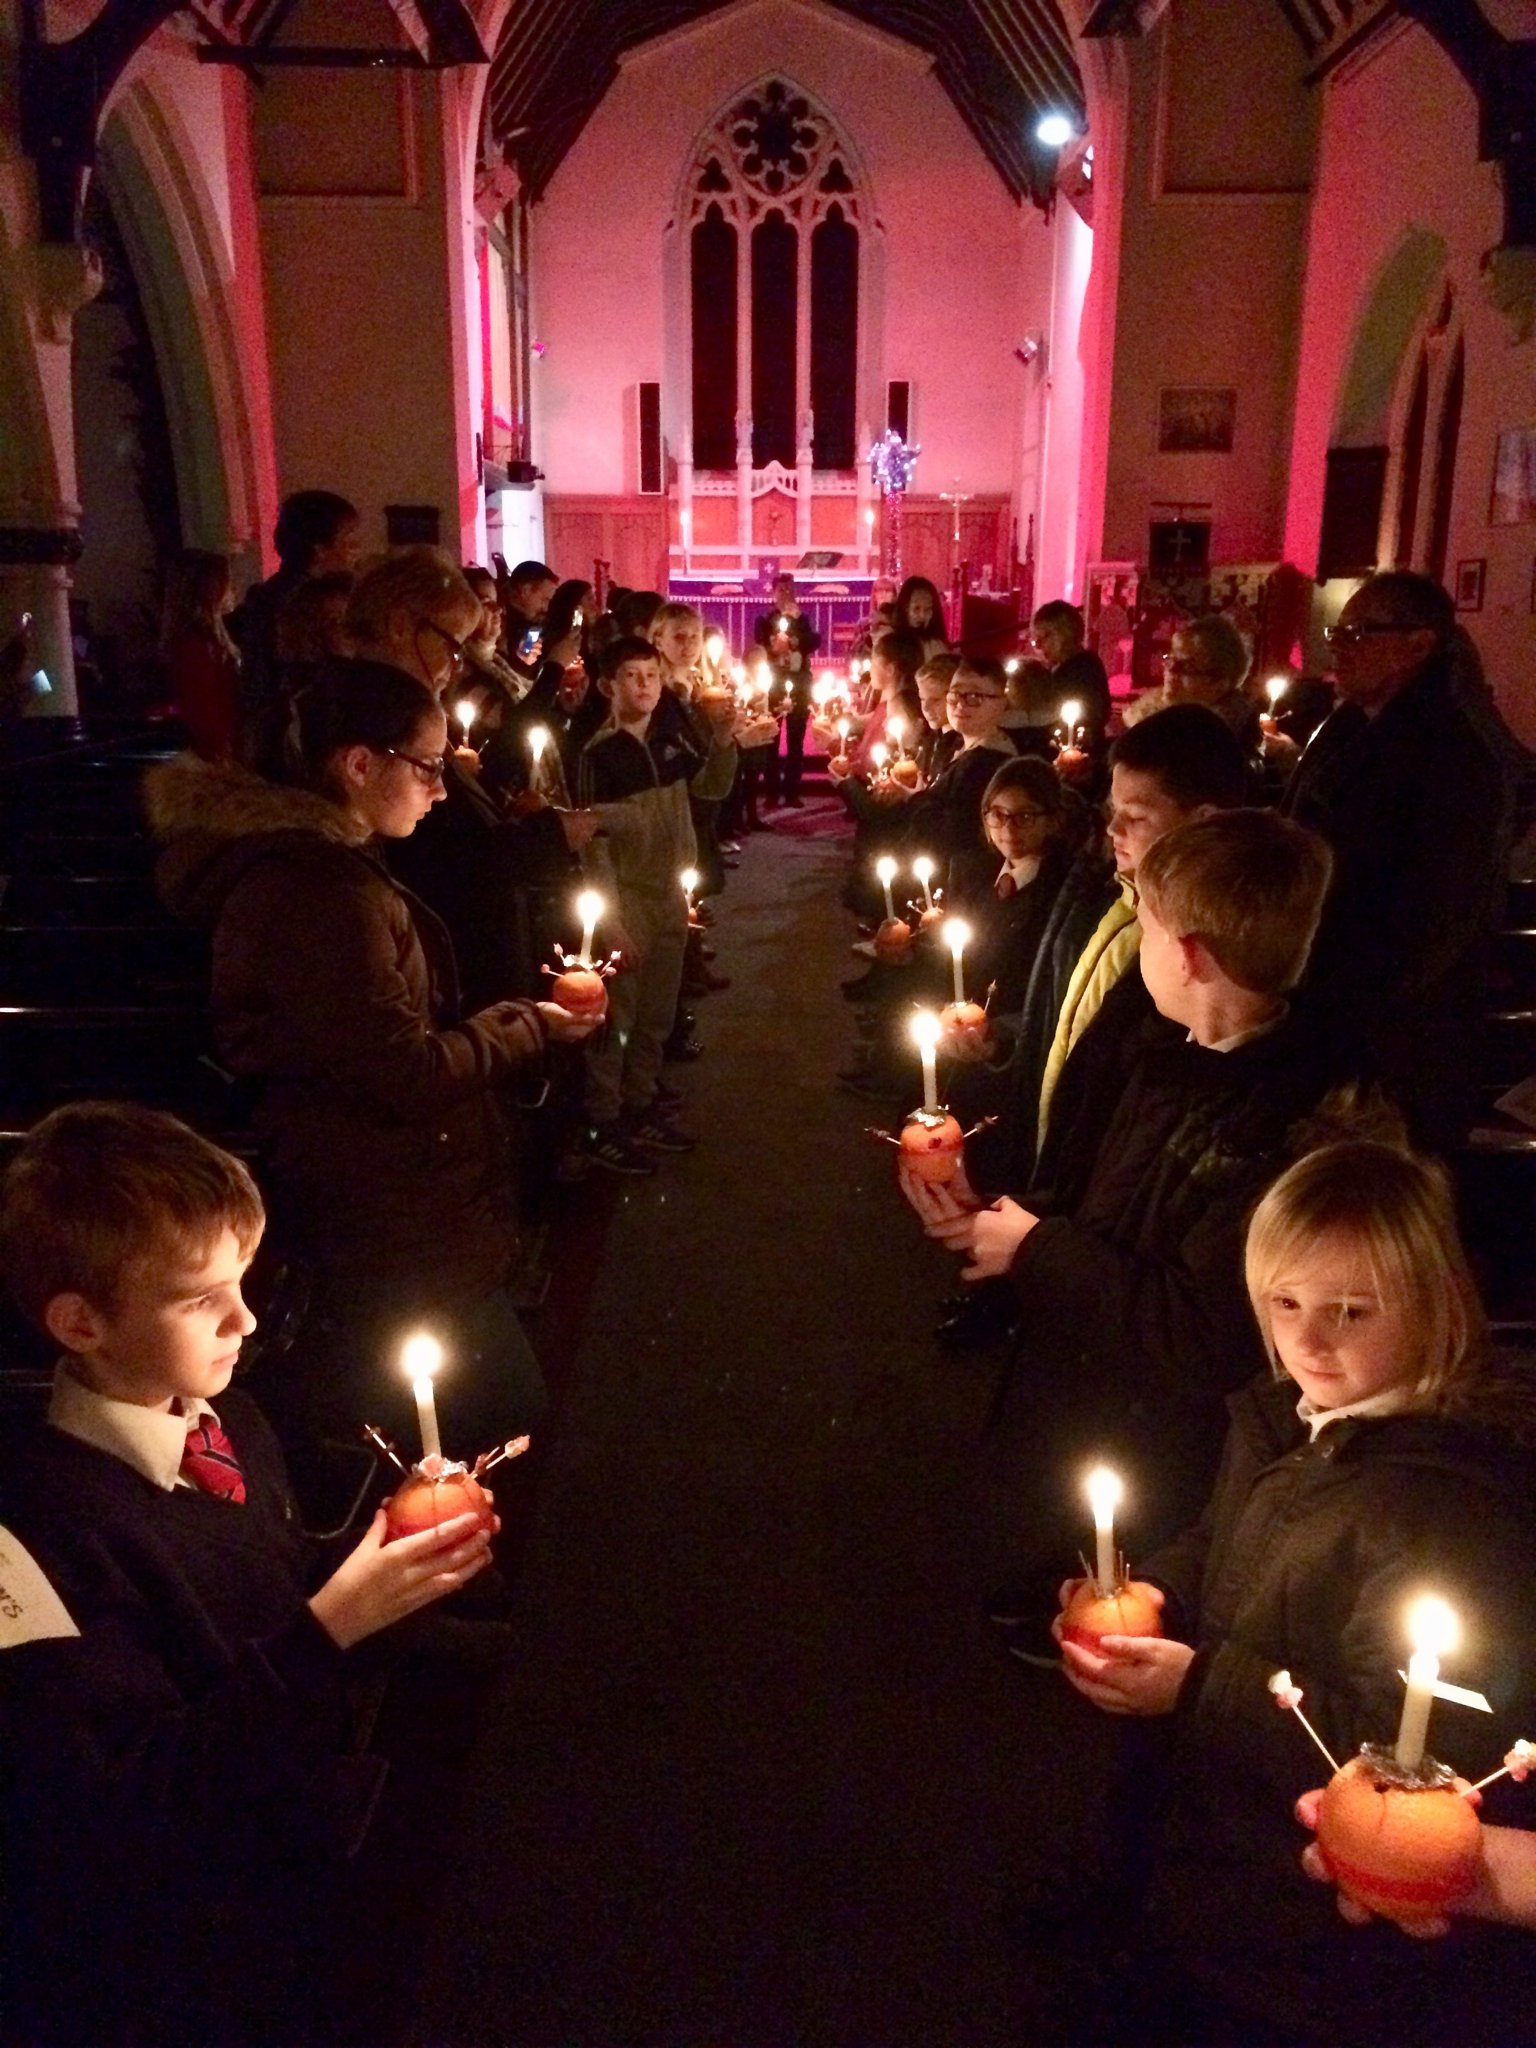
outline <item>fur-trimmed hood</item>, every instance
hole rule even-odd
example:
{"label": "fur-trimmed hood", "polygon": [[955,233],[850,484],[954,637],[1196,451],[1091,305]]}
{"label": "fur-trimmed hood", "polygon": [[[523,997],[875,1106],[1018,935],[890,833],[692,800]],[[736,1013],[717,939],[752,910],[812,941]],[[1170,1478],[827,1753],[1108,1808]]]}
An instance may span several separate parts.
{"label": "fur-trimmed hood", "polygon": [[311,791],[274,784],[238,764],[209,762],[186,752],[148,772],[143,785],[144,807],[153,834],[166,845],[156,870],[161,895],[174,915],[198,926],[215,923],[230,889],[253,864],[273,857],[324,861],[341,851],[356,851],[369,844],[370,834],[340,806]]}

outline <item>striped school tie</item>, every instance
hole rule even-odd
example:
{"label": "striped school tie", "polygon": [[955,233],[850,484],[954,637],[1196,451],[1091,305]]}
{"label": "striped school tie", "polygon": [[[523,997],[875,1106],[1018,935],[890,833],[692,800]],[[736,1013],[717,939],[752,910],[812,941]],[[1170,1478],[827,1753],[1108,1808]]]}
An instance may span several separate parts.
{"label": "striped school tie", "polygon": [[229,1439],[212,1415],[204,1415],[190,1420],[180,1472],[198,1490],[242,1505],[246,1499],[246,1487],[243,1475]]}

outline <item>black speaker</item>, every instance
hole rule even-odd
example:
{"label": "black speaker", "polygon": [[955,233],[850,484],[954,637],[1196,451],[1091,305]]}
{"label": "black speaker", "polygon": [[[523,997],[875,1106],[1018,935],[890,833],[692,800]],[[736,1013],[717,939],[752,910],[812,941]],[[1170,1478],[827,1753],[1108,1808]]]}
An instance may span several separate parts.
{"label": "black speaker", "polygon": [[642,494],[660,494],[664,487],[662,433],[661,428],[661,387],[659,382],[643,382],[638,385],[638,447],[639,489]]}
{"label": "black speaker", "polygon": [[887,428],[894,430],[904,442],[910,441],[912,418],[912,386],[909,380],[892,380],[887,384],[887,407],[886,422]]}

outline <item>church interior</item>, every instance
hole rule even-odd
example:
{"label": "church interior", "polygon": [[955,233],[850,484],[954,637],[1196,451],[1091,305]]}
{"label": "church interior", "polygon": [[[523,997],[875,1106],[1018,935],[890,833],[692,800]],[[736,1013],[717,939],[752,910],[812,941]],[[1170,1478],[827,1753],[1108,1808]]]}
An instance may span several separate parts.
{"label": "church interior", "polygon": [[0,2038],[24,2048],[1350,2048],[1528,2040],[1536,1924],[1536,902],[1536,0],[0,0]]}

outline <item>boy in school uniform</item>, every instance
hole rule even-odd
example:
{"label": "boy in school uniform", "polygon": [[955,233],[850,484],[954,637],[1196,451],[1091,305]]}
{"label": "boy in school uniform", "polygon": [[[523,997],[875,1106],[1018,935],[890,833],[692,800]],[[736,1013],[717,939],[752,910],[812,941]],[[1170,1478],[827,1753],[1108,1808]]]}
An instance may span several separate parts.
{"label": "boy in school uniform", "polygon": [[6,1822],[5,2003],[12,2039],[31,2044],[242,2044],[317,2036],[327,1976],[322,1937],[345,1893],[339,1879],[368,1834],[387,1768],[354,1734],[368,1669],[356,1646],[468,1582],[487,1562],[489,1536],[472,1515],[386,1545],[384,1512],[328,1578],[299,1527],[276,1440],[253,1403],[229,1385],[244,1339],[255,1326],[240,1285],[263,1228],[262,1201],[245,1167],[169,1116],[129,1104],[79,1103],[52,1113],[30,1135],[6,1177],[0,1223],[0,1270],[21,1307],[61,1348],[47,1419],[9,1465],[0,1500],[12,1560],[20,1546],[47,1582],[10,1622],[0,1660],[0,1777]]}
{"label": "boy in school uniform", "polygon": [[618,1175],[648,1175],[655,1171],[654,1154],[686,1154],[697,1142],[676,1123],[658,1100],[665,1043],[672,1030],[682,978],[688,925],[680,874],[697,863],[697,846],[689,800],[690,784],[706,778],[711,788],[734,778],[735,741],[715,735],[706,749],[675,695],[664,688],[657,651],[646,641],[630,635],[615,642],[605,660],[611,714],[582,750],[577,767],[578,802],[600,821],[585,858],[589,878],[607,900],[612,917],[601,927],[608,945],[623,952],[623,970],[610,982],[607,1024],[587,1047],[587,1158]]}

